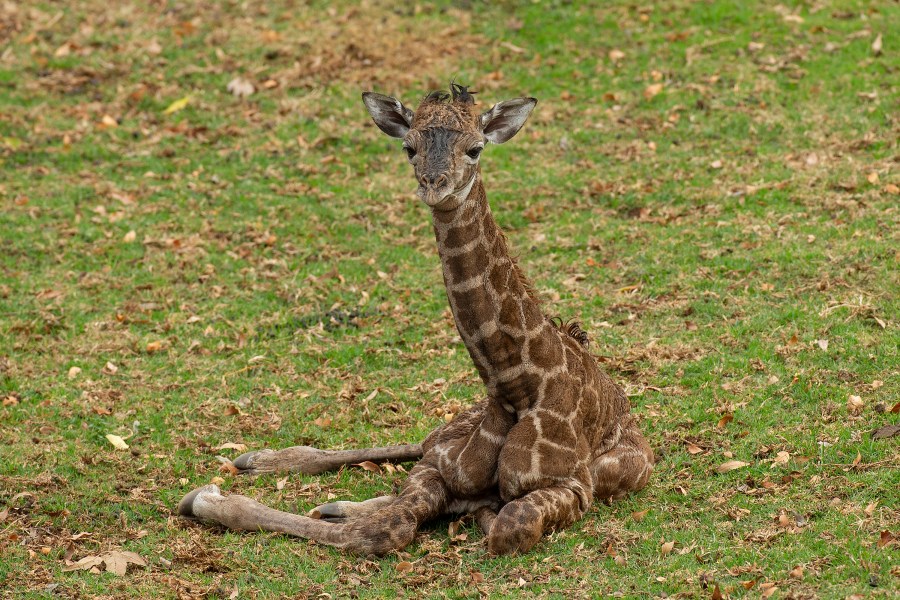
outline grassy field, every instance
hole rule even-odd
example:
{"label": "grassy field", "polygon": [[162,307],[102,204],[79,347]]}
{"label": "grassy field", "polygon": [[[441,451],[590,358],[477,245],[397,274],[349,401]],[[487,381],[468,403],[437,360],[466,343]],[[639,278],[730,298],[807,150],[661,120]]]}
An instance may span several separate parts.
{"label": "grassy field", "polygon": [[[0,4],[0,597],[177,598],[509,597],[856,598],[897,597],[900,580],[900,437],[873,438],[872,431],[900,421],[900,102],[900,6],[895,2],[621,2],[386,3],[264,2],[30,2]],[[400,96],[409,104],[452,79],[473,86],[482,105],[527,94],[541,101],[526,128],[506,146],[488,148],[481,164],[494,213],[551,313],[582,321],[605,368],[624,386],[660,461],[646,491],[610,507],[597,504],[574,528],[549,535],[526,557],[491,558],[473,521],[440,521],[426,528],[406,552],[374,561],[278,535],[233,533],[178,519],[173,508],[186,491],[220,477],[222,487],[286,510],[304,511],[331,498],[358,499],[390,492],[404,477],[401,465],[374,473],[357,467],[322,476],[238,478],[220,470],[216,456],[300,444],[339,448],[415,441],[484,394],[449,315],[427,209],[414,198],[414,182],[399,146],[378,133],[358,98],[364,89]],[[126,573],[65,569],[76,560],[121,551],[136,552],[148,565],[130,564]],[[228,90],[237,77],[253,86],[249,97]],[[105,435],[124,438],[130,448],[117,450]]]}

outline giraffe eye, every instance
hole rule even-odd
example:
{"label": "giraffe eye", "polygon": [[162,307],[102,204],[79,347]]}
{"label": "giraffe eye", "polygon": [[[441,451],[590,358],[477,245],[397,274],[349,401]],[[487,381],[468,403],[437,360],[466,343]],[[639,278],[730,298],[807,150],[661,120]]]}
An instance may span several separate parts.
{"label": "giraffe eye", "polygon": [[482,152],[483,148],[482,146],[475,146],[466,152],[467,156],[473,160],[477,160]]}
{"label": "giraffe eye", "polygon": [[416,150],[409,146],[403,146],[403,148],[406,152],[409,159],[413,159],[416,155]]}

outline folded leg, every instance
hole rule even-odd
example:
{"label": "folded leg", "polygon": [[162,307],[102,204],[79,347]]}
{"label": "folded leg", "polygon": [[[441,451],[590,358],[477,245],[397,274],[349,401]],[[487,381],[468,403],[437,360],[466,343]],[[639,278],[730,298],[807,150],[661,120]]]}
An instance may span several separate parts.
{"label": "folded leg", "polygon": [[484,518],[489,527],[488,540],[488,549],[490,553],[500,555],[527,552],[539,541],[545,531],[567,528],[582,516],[590,504],[590,494],[576,483],[573,487],[549,487],[536,490],[506,504],[493,519],[489,514],[475,515],[480,524]]}
{"label": "folded leg", "polygon": [[654,463],[653,451],[635,425],[633,425],[624,430],[617,445],[608,451],[596,457],[592,463],[590,468],[594,486],[594,495],[597,500],[617,500],[623,498],[630,492],[638,491],[646,485],[652,471]]}

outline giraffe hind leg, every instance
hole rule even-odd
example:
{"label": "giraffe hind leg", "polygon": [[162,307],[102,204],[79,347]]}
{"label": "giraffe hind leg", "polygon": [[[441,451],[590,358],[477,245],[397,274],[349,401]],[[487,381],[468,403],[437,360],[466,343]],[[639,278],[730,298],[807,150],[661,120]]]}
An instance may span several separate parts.
{"label": "giraffe hind leg", "polygon": [[348,450],[324,450],[308,446],[295,446],[278,450],[266,449],[244,453],[236,458],[232,463],[241,474],[256,475],[266,473],[281,473],[292,472],[313,475],[337,469],[344,465],[370,461],[378,463],[385,461],[395,461],[400,462],[416,460],[422,457],[423,451],[421,444],[404,445]]}
{"label": "giraffe hind leg", "polygon": [[596,457],[591,465],[591,473],[594,484],[594,495],[596,499],[607,501],[623,499],[628,493],[642,489],[647,483],[654,465],[654,457],[653,452],[646,440],[634,425],[623,432],[618,444],[608,451]]}

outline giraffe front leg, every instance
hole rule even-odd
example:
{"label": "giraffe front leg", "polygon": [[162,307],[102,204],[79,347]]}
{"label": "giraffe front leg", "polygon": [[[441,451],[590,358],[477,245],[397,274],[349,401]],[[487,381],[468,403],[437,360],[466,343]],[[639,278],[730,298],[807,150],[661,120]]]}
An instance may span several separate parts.
{"label": "giraffe front leg", "polygon": [[569,487],[549,487],[536,490],[506,504],[492,520],[487,514],[489,521],[488,550],[491,554],[502,555],[527,552],[540,540],[544,532],[553,529],[562,529],[568,527],[583,515],[587,507],[583,493],[578,493]]}
{"label": "giraffe front leg", "polygon": [[594,459],[590,467],[593,482],[595,499],[607,501],[623,499],[628,493],[640,490],[647,484],[654,465],[654,454],[646,440],[634,425],[625,429],[617,445]]}

